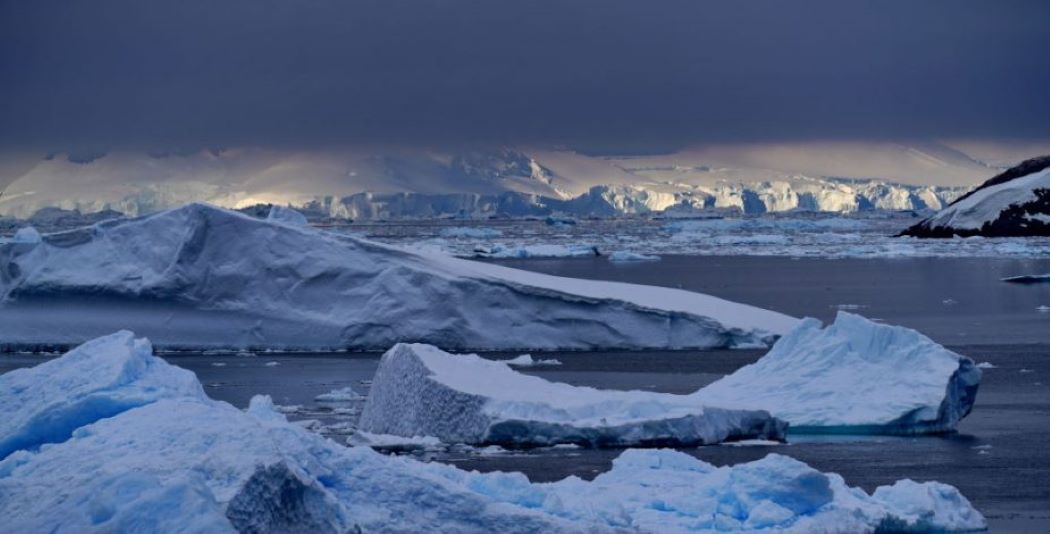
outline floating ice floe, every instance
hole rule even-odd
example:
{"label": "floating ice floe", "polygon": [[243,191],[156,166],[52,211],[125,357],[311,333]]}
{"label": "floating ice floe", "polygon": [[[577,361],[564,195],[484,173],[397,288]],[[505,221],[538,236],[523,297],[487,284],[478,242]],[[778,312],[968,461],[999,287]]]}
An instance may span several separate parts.
{"label": "floating ice floe", "polygon": [[34,244],[39,243],[43,240],[40,234],[33,226],[27,226],[17,230],[12,238],[11,242],[25,244]]}
{"label": "floating ice floe", "polygon": [[412,252],[314,228],[276,223],[200,203],[141,218],[106,221],[91,227],[49,235],[35,245],[0,243],[0,339],[5,345],[75,344],[124,327],[136,330],[166,348],[213,349],[385,349],[404,339],[433,343],[449,349],[508,349],[689,348],[733,347],[744,343],[768,343],[797,325],[797,318],[688,291],[630,284],[562,278],[435,254]]}
{"label": "floating ice floe", "polygon": [[608,391],[553,382],[516,372],[503,363],[483,359],[475,355],[452,355],[426,344],[397,344],[382,357],[359,423],[361,431],[404,436],[433,436],[449,443],[526,447],[573,443],[589,446],[676,445],[712,444],[732,439],[783,439],[786,425],[763,411],[704,407],[686,396],[636,391]]}
{"label": "floating ice floe", "polygon": [[625,251],[616,251],[608,254],[608,261],[613,262],[634,262],[657,261],[661,260],[659,256],[643,254]]}
{"label": "floating ice floe", "polygon": [[511,366],[518,367],[553,366],[557,366],[562,365],[562,362],[556,359],[535,359],[529,354],[523,354],[508,360],[504,360],[501,362]]}
{"label": "floating ice floe", "polygon": [[475,247],[475,256],[486,258],[501,259],[550,258],[593,257],[601,255],[599,251],[594,245],[585,245],[539,244],[519,246],[498,245]]}
{"label": "floating ice floe", "polygon": [[[0,512],[5,529],[15,532],[149,531],[153,532],[398,531],[493,532],[674,532],[763,529],[781,532],[965,531],[986,528],[984,518],[953,486],[903,480],[870,493],[848,486],[840,476],[821,472],[788,457],[773,454],[754,462],[720,468],[672,450],[627,450],[616,459],[611,469],[588,482],[572,476],[556,483],[531,483],[522,473],[476,473],[441,464],[381,455],[366,447],[344,447],[284,420],[267,397],[256,396],[246,412],[204,397],[192,374],[149,356],[149,343],[122,334],[91,344],[37,368],[0,375],[0,391],[25,421],[46,421],[72,403],[67,389],[49,384],[77,384],[81,391],[104,391],[113,398],[137,398],[141,402],[109,405],[124,409],[102,413],[91,409],[77,410],[91,416],[65,419],[69,430],[56,438],[38,436],[18,443],[0,465]],[[149,378],[145,384],[142,373],[113,373],[112,359],[138,362]],[[11,432],[34,434],[41,426],[1,426],[0,438],[10,445]],[[152,402],[142,395],[152,391]]]}
{"label": "floating ice floe", "polygon": [[974,362],[947,349],[912,329],[875,323],[860,316],[840,311],[834,323],[824,328],[816,319],[807,319],[794,331],[780,339],[765,357],[703,388],[694,395],[706,405],[765,410],[790,423],[790,431],[800,433],[853,433],[918,434],[952,431],[973,406],[982,373]]}
{"label": "floating ice floe", "polygon": [[342,403],[362,400],[365,398],[355,391],[349,386],[331,391],[319,395],[315,397],[315,400],[319,402],[334,403]]}

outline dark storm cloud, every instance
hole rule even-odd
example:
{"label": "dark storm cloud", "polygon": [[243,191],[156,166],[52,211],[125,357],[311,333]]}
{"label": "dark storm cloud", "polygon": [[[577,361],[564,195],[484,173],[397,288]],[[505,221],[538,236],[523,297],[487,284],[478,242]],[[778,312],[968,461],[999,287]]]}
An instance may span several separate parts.
{"label": "dark storm cloud", "polygon": [[0,141],[5,145],[307,144],[357,142],[505,142],[538,141],[594,145],[640,145],[706,140],[955,136],[1017,137],[1050,135],[1050,1],[750,1],[396,0],[94,1],[0,0]]}

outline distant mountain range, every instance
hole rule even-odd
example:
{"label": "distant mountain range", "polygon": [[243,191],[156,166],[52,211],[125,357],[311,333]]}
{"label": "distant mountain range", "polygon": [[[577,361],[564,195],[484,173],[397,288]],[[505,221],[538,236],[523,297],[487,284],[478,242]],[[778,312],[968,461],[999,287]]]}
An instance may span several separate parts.
{"label": "distant mountain range", "polygon": [[134,216],[200,200],[235,209],[260,204],[292,205],[318,216],[350,219],[521,216],[564,214],[576,216],[609,216],[658,213],[687,214],[710,209],[728,209],[750,214],[799,210],[846,213],[870,210],[940,210],[998,167],[945,144],[907,145],[884,143],[815,143],[790,145],[756,145],[686,149],[663,155],[627,156],[590,156],[569,150],[509,148],[451,153],[418,149],[279,150],[250,148],[184,152],[56,154],[15,165],[0,165],[8,184],[0,201],[0,215],[25,218],[44,208],[61,208],[86,214],[111,210]]}

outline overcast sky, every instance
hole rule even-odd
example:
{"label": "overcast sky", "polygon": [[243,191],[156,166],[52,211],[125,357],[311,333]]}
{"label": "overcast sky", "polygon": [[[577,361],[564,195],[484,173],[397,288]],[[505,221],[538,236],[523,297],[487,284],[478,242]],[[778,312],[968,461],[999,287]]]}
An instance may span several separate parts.
{"label": "overcast sky", "polygon": [[392,0],[96,1],[0,0],[0,144],[5,147],[112,147],[192,145],[311,146],[344,143],[549,143],[593,147],[654,147],[707,141],[965,137],[998,138],[1050,137],[1050,1],[756,1]]}

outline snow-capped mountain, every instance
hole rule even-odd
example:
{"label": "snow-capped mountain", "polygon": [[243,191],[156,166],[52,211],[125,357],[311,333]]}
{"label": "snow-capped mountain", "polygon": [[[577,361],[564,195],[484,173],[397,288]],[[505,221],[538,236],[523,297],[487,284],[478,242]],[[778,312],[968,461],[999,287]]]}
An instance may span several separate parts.
{"label": "snow-capped mountain", "polygon": [[[607,216],[727,208],[751,214],[795,210],[839,212],[874,210],[938,210],[967,190],[971,175],[986,175],[989,167],[959,151],[937,145],[938,150],[884,144],[839,146],[765,147],[768,153],[784,159],[780,167],[760,147],[724,149],[688,149],[661,156],[630,157],[594,156],[568,150],[521,148],[448,152],[413,149],[354,148],[306,151],[247,148],[174,153],[130,153],[56,154],[25,164],[0,166],[6,174],[0,181],[9,183],[0,199],[0,215],[27,218],[39,210],[56,207],[88,214],[111,209],[131,216],[153,212],[200,200],[234,209],[260,204],[289,205],[304,209],[314,216],[360,219],[395,218],[521,216],[561,213],[579,216]],[[857,156],[853,173],[838,155],[819,163],[818,151]],[[944,182],[950,172],[958,177],[952,185],[914,185]]]}
{"label": "snow-capped mountain", "polygon": [[977,235],[994,237],[1013,236],[1050,236],[1050,155],[1028,160],[994,177],[939,212],[906,230],[903,234],[921,237],[931,237],[972,236]]}

